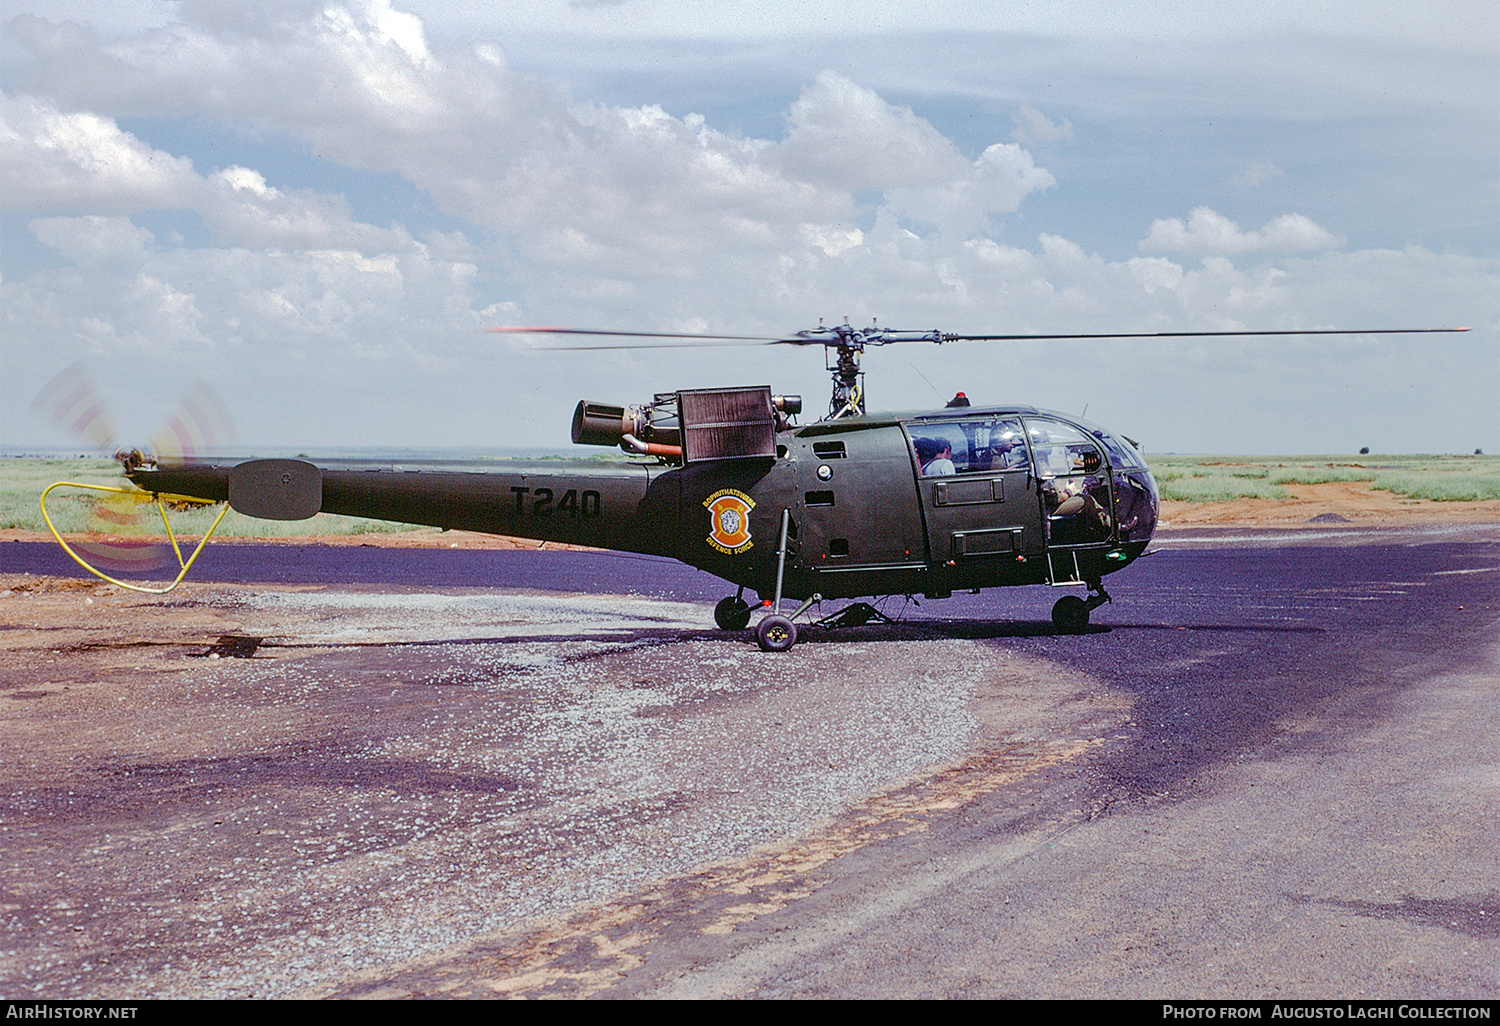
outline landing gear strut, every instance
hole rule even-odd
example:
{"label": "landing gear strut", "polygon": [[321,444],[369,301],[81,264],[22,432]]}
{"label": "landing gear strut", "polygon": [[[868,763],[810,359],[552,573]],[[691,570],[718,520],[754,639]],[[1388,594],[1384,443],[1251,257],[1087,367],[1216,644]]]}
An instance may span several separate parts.
{"label": "landing gear strut", "polygon": [[896,622],[868,603],[857,602],[831,615],[815,622],[817,626],[825,628],[858,627],[873,622],[885,624],[895,624]]}
{"label": "landing gear strut", "polygon": [[1051,614],[1054,625],[1064,633],[1079,633],[1088,625],[1090,612],[1095,608],[1112,600],[1099,581],[1088,582],[1090,594],[1087,600],[1074,595],[1064,596],[1054,604]]}
{"label": "landing gear strut", "polygon": [[788,549],[788,540],[791,518],[790,509],[784,509],[781,516],[777,557],[777,568],[774,598],[770,606],[773,612],[762,619],[756,629],[757,641],[761,650],[767,652],[786,652],[797,642],[797,630],[794,620],[822,597],[816,594],[805,602],[789,616],[780,613],[783,595],[783,582]]}

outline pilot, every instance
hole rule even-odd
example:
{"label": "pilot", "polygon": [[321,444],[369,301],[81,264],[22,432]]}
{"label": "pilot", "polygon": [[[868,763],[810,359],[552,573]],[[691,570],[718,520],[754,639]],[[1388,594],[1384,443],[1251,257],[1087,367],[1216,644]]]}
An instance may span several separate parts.
{"label": "pilot", "polygon": [[1085,475],[1050,481],[1049,498],[1056,503],[1052,515],[1056,517],[1078,517],[1086,533],[1096,538],[1107,537],[1112,527],[1109,512],[1095,497],[1095,493],[1108,496],[1108,489],[1096,475],[1102,467],[1102,461],[1098,453],[1090,449],[1075,455]]}
{"label": "pilot", "polygon": [[1025,468],[1027,457],[1025,443],[1019,434],[1005,434],[995,441],[990,450],[990,465],[992,470],[1009,470]]}

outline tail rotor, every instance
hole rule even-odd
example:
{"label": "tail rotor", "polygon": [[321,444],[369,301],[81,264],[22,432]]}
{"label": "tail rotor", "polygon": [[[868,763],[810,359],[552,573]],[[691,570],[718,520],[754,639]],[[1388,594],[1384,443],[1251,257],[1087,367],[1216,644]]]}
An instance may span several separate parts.
{"label": "tail rotor", "polygon": [[[73,435],[97,454],[115,459],[128,470],[155,463],[158,458],[189,459],[205,455],[236,441],[234,425],[221,398],[205,381],[193,381],[144,450],[117,446],[117,433],[108,402],[83,362],[70,365],[44,385],[32,403],[33,410],[45,420]],[[87,558],[85,564],[117,573],[134,574],[156,570],[174,563],[174,547],[160,540],[163,526],[153,514],[153,495],[125,482],[122,487],[95,491],[95,498],[79,497],[89,511],[77,528],[84,537],[73,542],[71,547]]]}

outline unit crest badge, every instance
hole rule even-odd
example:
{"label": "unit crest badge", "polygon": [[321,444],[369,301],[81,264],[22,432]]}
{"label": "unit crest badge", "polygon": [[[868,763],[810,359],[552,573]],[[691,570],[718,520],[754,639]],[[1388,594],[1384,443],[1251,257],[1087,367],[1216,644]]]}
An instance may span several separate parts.
{"label": "unit crest badge", "polygon": [[721,489],[708,497],[703,504],[710,513],[710,532],[706,540],[715,548],[726,554],[735,554],[745,551],[753,545],[750,529],[750,511],[755,504],[747,494],[735,489]]}

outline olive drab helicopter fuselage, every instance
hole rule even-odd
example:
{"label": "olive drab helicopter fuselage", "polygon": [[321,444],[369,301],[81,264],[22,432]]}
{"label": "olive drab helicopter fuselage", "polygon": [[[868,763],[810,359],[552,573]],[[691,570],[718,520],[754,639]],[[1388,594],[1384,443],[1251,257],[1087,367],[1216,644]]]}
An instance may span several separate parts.
{"label": "olive drab helicopter fuselage", "polygon": [[[659,395],[650,406],[625,408],[582,402],[574,414],[574,440],[586,444],[618,444],[642,458],[628,461],[326,462],[274,459],[238,463],[146,464],[126,470],[133,483],[149,492],[223,501],[251,516],[294,520],[326,512],[672,557],[728,581],[740,590],[720,603],[715,618],[726,630],[747,628],[752,610],[743,593],[753,591],[768,611],[757,635],[766,649],[789,648],[797,636],[793,619],[819,600],[895,595],[945,597],[954,591],[1032,584],[1075,584],[1091,589],[1088,600],[1071,594],[1056,606],[1053,619],[1065,630],[1084,627],[1090,609],[1107,599],[1101,579],[1140,556],[1151,537],[1158,511],[1157,487],[1131,443],[1085,420],[1022,406],[953,408],[929,413],[849,416],[796,427],[788,421],[801,402],[760,387],[684,391]],[[878,614],[861,603],[853,623]],[[803,604],[788,616],[781,609],[786,598]]]}
{"label": "olive drab helicopter fuselage", "polygon": [[[672,340],[626,347],[653,348],[706,343],[823,347],[834,387],[826,419],[799,427],[800,397],[774,395],[768,386],[680,390],[631,407],[580,401],[571,426],[575,443],[618,447],[637,459],[612,461],[326,462],[285,459],[168,461],[122,452],[127,477],[166,514],[163,496],[218,502],[254,517],[294,521],[324,512],[672,557],[737,585],[715,608],[715,621],[725,630],[743,630],[753,617],[745,591],[755,592],[765,613],[755,629],[762,648],[782,651],[796,643],[796,619],[823,600],[889,596],[945,597],[958,590],[1043,584],[1083,586],[1088,597],[1070,594],[1055,602],[1051,617],[1061,631],[1081,630],[1095,607],[1110,600],[1102,579],[1142,556],[1157,524],[1157,485],[1133,443],[1081,418],[1020,406],[973,407],[960,397],[938,412],[866,415],[860,357],[866,348],[898,343],[1059,339],[1141,339],[1267,335],[1410,334],[1464,331],[1468,328],[1169,332],[1041,335],[967,335],[852,327],[846,323],[774,338],[558,328],[499,328],[492,331]],[[884,615],[863,601],[816,622],[829,627],[865,623]],[[208,535],[190,559],[177,558],[185,576]]]}

